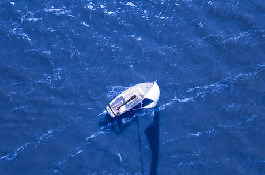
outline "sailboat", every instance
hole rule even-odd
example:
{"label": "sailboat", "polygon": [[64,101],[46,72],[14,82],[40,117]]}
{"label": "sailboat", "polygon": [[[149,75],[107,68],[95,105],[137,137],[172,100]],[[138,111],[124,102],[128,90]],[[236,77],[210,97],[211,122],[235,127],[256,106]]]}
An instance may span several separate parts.
{"label": "sailboat", "polygon": [[141,83],[131,87],[124,91],[110,102],[107,106],[107,111],[111,117],[115,118],[127,112],[128,111],[136,109],[148,108],[152,108],[156,106],[160,96],[160,90],[158,84],[155,82],[148,82],[146,83]]}

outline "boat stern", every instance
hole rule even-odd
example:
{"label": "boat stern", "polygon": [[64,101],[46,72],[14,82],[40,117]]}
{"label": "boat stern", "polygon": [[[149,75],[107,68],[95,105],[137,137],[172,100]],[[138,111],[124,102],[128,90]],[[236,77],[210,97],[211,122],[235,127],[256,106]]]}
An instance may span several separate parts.
{"label": "boat stern", "polygon": [[110,103],[107,107],[107,109],[108,115],[109,113],[112,118],[116,117],[116,115],[112,109],[110,105]]}

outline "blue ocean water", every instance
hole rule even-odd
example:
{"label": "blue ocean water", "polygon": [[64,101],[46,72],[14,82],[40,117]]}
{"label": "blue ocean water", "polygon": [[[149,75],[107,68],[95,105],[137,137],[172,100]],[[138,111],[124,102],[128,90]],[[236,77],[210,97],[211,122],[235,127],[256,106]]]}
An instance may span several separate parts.
{"label": "blue ocean water", "polygon": [[[255,0],[201,1],[189,0],[170,0],[126,1],[111,0],[105,1],[83,0],[78,1],[70,0],[58,1],[52,0],[36,1],[1,0],[0,5],[0,134],[0,175],[19,174],[146,174],[265,174],[265,152],[264,148],[265,134],[265,19],[265,1]],[[159,103],[155,109],[146,109],[129,116],[113,121],[104,112],[107,104],[117,95],[127,88],[138,83],[157,81],[161,91]]]}

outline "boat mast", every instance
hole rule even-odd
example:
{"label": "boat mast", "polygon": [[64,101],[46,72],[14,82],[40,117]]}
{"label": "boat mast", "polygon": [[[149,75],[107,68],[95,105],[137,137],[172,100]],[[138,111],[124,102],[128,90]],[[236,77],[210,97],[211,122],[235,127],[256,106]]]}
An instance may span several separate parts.
{"label": "boat mast", "polygon": [[117,111],[118,110],[123,106],[132,100],[136,98],[136,95],[134,95],[129,98],[131,99],[129,99],[121,105],[122,106],[117,107]]}

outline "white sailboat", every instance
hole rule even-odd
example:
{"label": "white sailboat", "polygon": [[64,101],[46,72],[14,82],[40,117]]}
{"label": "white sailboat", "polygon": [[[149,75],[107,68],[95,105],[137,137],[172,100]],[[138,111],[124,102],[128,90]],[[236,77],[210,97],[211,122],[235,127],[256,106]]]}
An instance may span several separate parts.
{"label": "white sailboat", "polygon": [[128,111],[132,110],[133,109],[150,108],[155,107],[159,99],[160,95],[160,90],[158,84],[155,82],[150,82],[146,83],[141,83],[134,86],[124,91],[114,99],[107,105],[107,111],[110,115],[113,118],[121,115]]}

